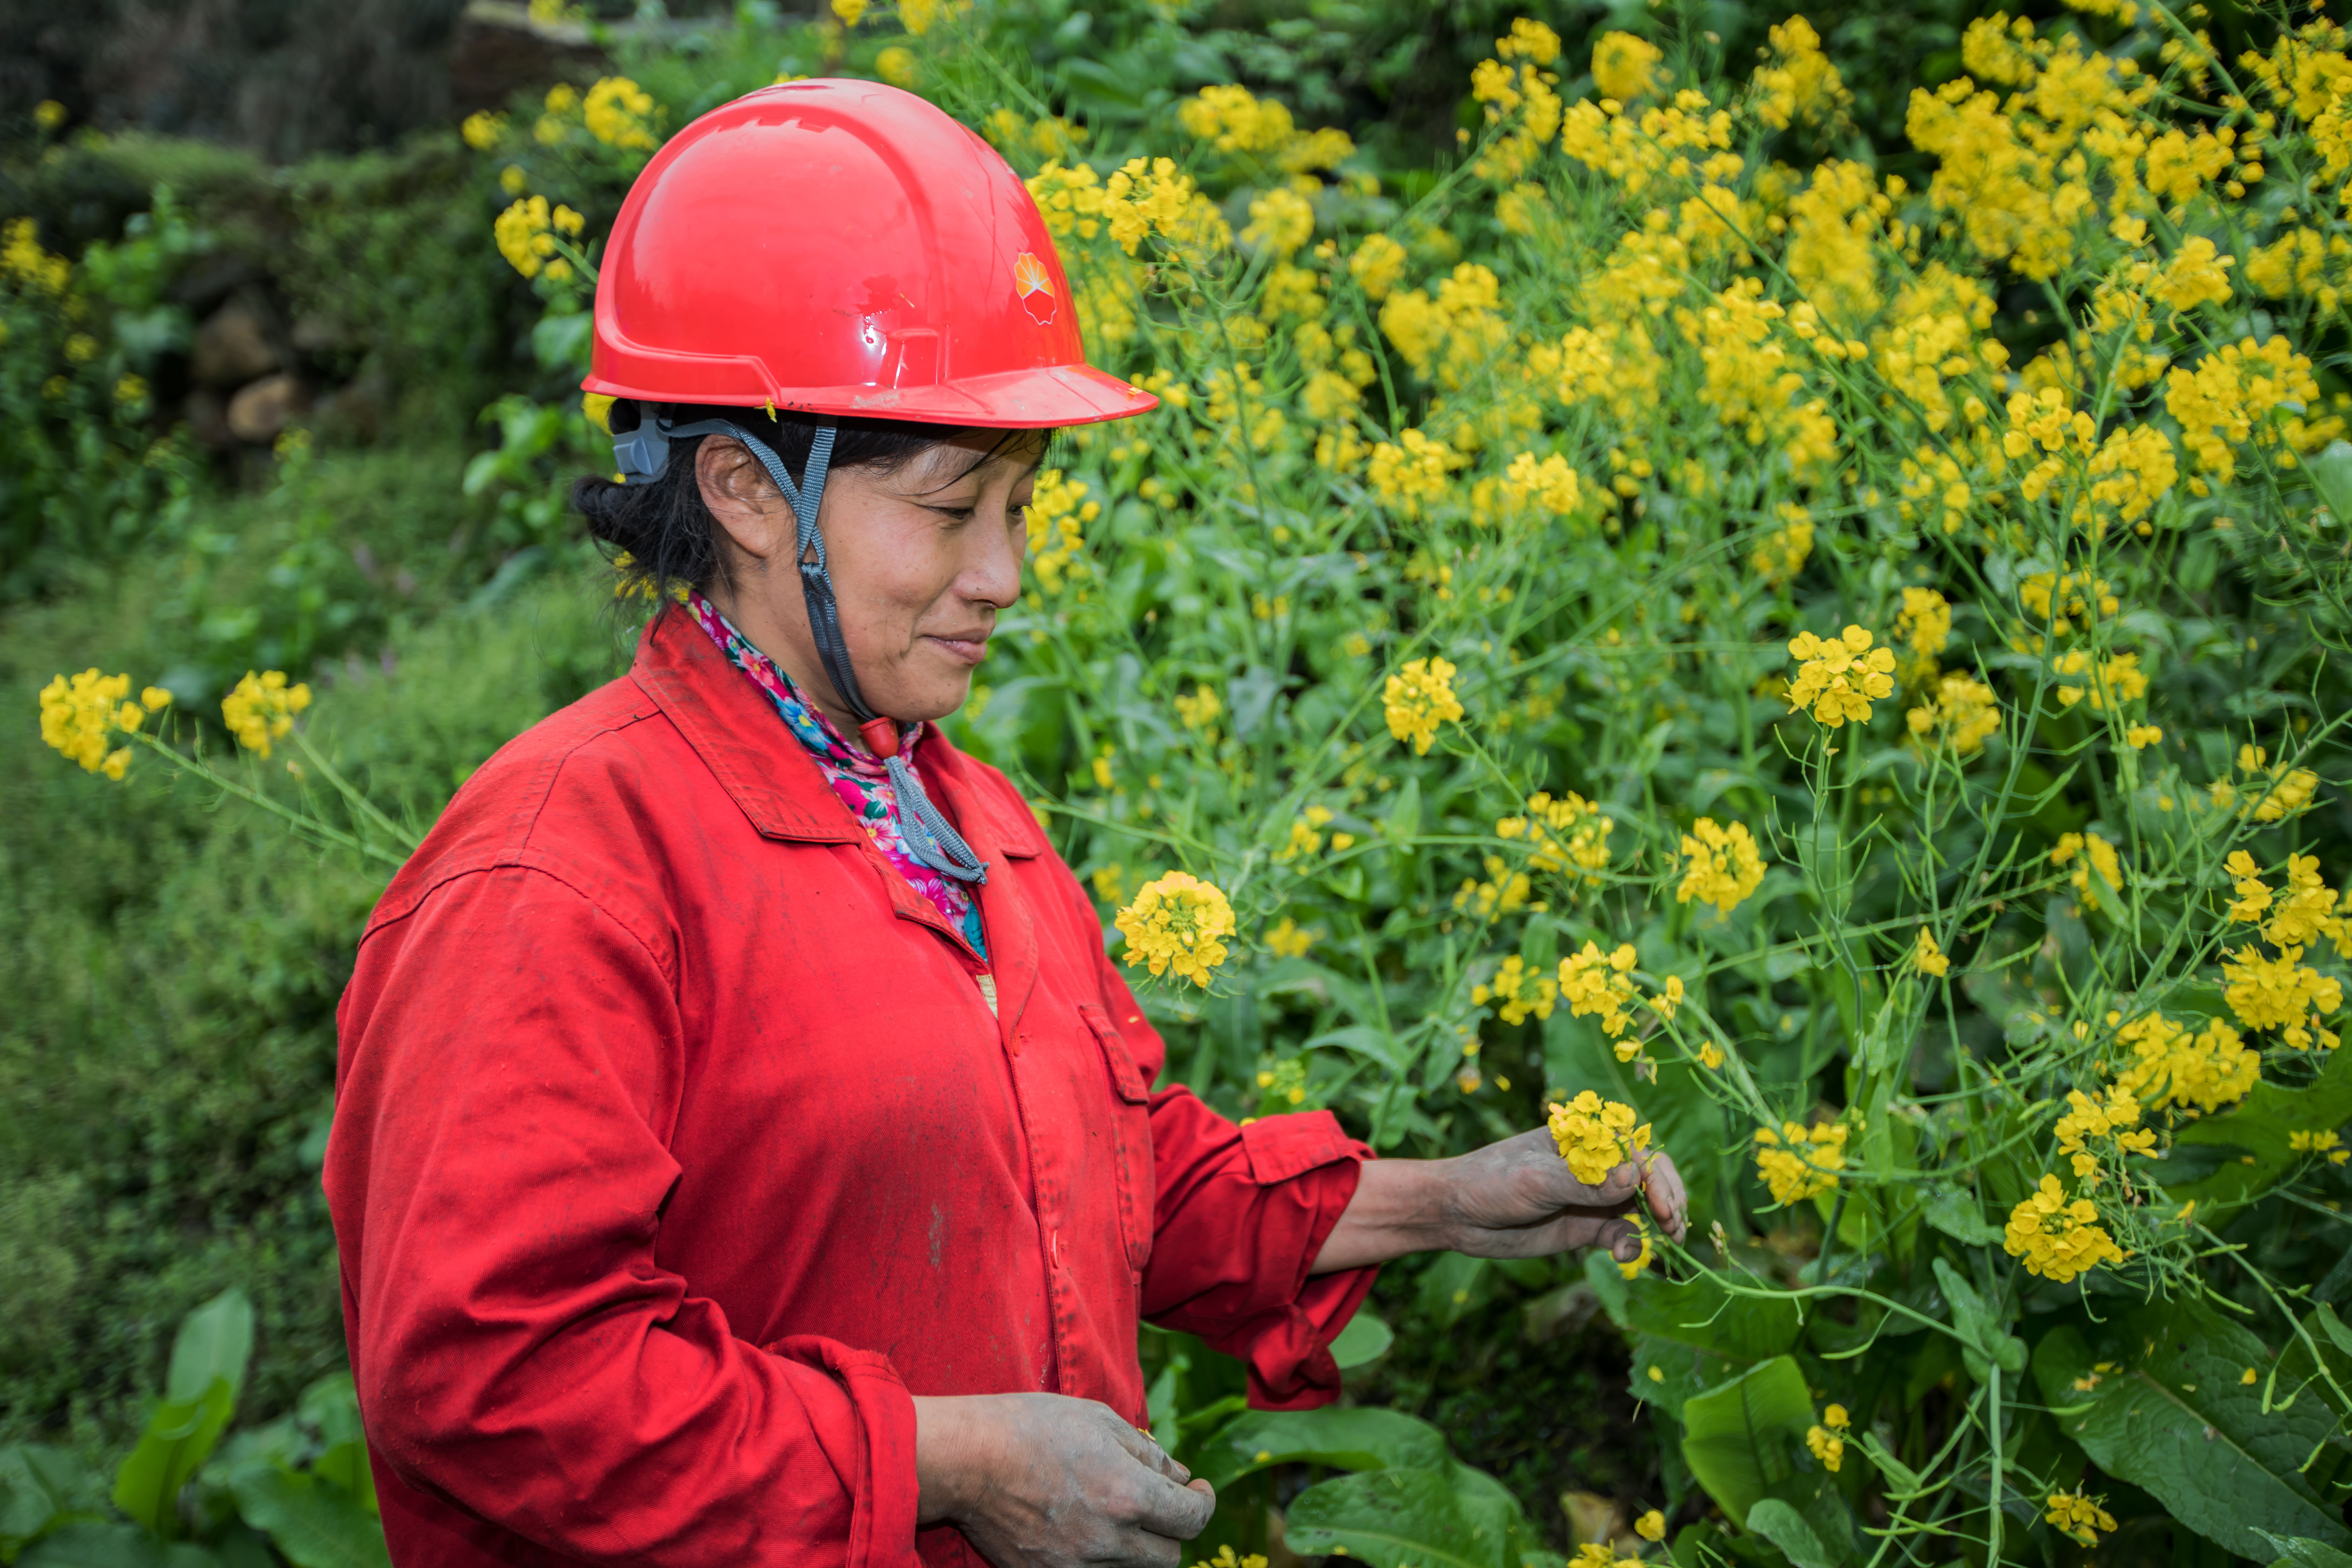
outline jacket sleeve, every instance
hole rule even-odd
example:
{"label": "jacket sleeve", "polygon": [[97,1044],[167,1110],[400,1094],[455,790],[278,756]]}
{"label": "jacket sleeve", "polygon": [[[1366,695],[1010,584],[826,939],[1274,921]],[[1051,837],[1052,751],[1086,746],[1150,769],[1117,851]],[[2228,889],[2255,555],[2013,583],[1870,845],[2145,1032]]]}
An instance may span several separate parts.
{"label": "jacket sleeve", "polygon": [[[1329,1403],[1340,1393],[1340,1377],[1328,1346],[1363,1302],[1378,1270],[1369,1268],[1311,1277],[1307,1271],[1356,1192],[1361,1162],[1373,1156],[1369,1146],[1347,1137],[1328,1110],[1274,1116],[1235,1125],[1179,1085],[1157,1089],[1150,1102],[1156,1187],[1153,1250],[1142,1281],[1142,1315],[1165,1327],[1192,1332],[1247,1364],[1250,1405],[1264,1409],[1305,1409]],[[1108,957],[1102,962],[1105,999],[1147,1077],[1156,1080],[1165,1050]]]}
{"label": "jacket sleeve", "polygon": [[908,1568],[915,1563],[914,1412],[909,1395],[881,1356],[812,1337],[760,1348],[735,1338],[720,1310],[656,1261],[659,1215],[680,1173],[665,1142],[681,1093],[682,1042],[664,931],[606,907],[557,873],[507,865],[452,877],[365,939],[342,1005],[339,1101],[324,1178],[341,1254],[352,1364],[367,1432],[380,1461],[410,1486],[572,1559],[698,1568],[770,1563]]}

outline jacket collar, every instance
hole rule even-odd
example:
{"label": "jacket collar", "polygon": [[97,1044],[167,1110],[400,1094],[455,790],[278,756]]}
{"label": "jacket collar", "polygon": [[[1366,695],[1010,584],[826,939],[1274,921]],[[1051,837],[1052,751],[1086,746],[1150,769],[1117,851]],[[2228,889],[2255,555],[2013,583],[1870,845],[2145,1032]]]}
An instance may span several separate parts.
{"label": "jacket collar", "polygon": [[[658,614],[641,635],[631,676],[677,728],[762,837],[800,842],[861,843],[867,836],[797,739],[789,732],[764,695],[737,669],[700,626],[679,611]],[[948,812],[982,861],[1035,857],[1045,849],[1042,831],[1024,807],[1007,809],[981,776],[983,772],[931,724],[921,738],[922,772],[934,801]]]}
{"label": "jacket collar", "polygon": [[[955,937],[940,912],[887,865],[801,742],[788,730],[766,698],[689,616],[667,611],[656,616],[641,636],[631,676],[677,728],[761,836],[776,840],[856,845],[880,871],[895,914]],[[931,726],[923,738],[921,766],[929,793],[992,874],[978,892],[996,985],[998,1030],[1010,1046],[1036,978],[1039,958],[1034,915],[1020,879],[1009,874],[1008,859],[1033,858],[1047,849],[1042,830],[1024,805]]]}

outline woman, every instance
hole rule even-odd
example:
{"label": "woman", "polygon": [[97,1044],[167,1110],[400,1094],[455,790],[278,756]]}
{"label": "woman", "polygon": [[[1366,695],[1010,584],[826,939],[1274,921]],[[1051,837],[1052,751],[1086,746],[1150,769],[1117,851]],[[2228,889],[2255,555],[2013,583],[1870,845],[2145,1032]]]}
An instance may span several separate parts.
{"label": "woman", "polygon": [[373,913],[341,1014],[340,1104],[325,1177],[341,1248],[347,1331],[394,1560],[404,1566],[505,1563],[1175,1563],[1214,1501],[1145,1435],[1138,1318],[1192,1331],[1245,1360],[1256,1404],[1303,1408],[1337,1394],[1329,1346],[1384,1260],[1430,1247],[1517,1258],[1598,1243],[1632,1257],[1636,1198],[1679,1237],[1684,1194],[1664,1156],[1582,1187],[1537,1131],[1452,1162],[1374,1161],[1323,1111],[1231,1125],[1181,1088],[1157,1087],[1163,1048],[1104,952],[1099,918],[1004,777],[956,752],[930,724],[961,704],[1000,610],[1018,596],[1025,506],[1051,426],[1143,412],[1153,400],[1085,364],[1050,239],[1020,182],[986,146],[918,99],[868,83],[803,82],[758,92],[688,127],[644,171],[614,227],[599,288],[593,392],[611,396],[626,483],[583,481],[580,506],[660,597],[630,674],[520,736],[471,778]]}

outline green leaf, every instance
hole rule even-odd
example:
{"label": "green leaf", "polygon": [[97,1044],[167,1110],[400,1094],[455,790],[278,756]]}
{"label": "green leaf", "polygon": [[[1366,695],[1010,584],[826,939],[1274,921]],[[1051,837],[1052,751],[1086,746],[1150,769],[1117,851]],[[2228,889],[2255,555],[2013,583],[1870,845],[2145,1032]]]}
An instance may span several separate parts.
{"label": "green leaf", "polygon": [[2022,1341],[2007,1332],[2006,1323],[1994,1313],[1970,1282],[1941,1257],[1933,1260],[1933,1272],[1952,1312],[1954,1326],[1964,1338],[1963,1362],[1971,1377],[1980,1384],[1988,1383],[1990,1367],[1994,1364],[2014,1376],[2024,1373],[2027,1364],[2027,1348]]}
{"label": "green leaf", "polygon": [[71,1521],[75,1514],[96,1511],[100,1479],[75,1455],[42,1445],[16,1445],[0,1449],[0,1555],[11,1555],[25,1544]]}
{"label": "green leaf", "polygon": [[70,1523],[32,1545],[16,1561],[16,1568],[219,1568],[219,1559],[204,1548],[187,1542],[169,1543],[133,1524],[87,1522]]}
{"label": "green leaf", "polygon": [[380,1521],[347,1491],[304,1475],[257,1467],[240,1472],[231,1483],[240,1515],[249,1526],[265,1534],[295,1568],[389,1568],[390,1562]]}
{"label": "green leaf", "polygon": [[1492,1479],[1455,1464],[1441,1468],[1393,1468],[1342,1477],[1301,1492],[1285,1512],[1285,1539],[1292,1551],[1309,1557],[1340,1552],[1380,1568],[1518,1568],[1521,1553],[1533,1544],[1517,1504]]}
{"label": "green leaf", "polygon": [[165,1390],[165,1399],[188,1403],[203,1398],[215,1382],[226,1382],[232,1403],[242,1389],[254,1340],[254,1309],[244,1292],[232,1287],[186,1315],[175,1337]]}
{"label": "green leaf", "polygon": [[1402,1412],[1381,1408],[1327,1406],[1317,1410],[1280,1412],[1251,1411],[1241,1415],[1202,1444],[1196,1471],[1218,1489],[1246,1474],[1278,1463],[1307,1462],[1354,1471],[1391,1468],[1441,1468],[1447,1461],[1447,1447],[1439,1428]]}
{"label": "green leaf", "polygon": [[234,1413],[234,1391],[226,1379],[217,1379],[196,1399],[167,1399],[153,1409],[136,1446],[118,1469],[112,1496],[116,1506],[144,1529],[166,1538],[179,1533],[176,1504],[179,1493],[213,1449]]}
{"label": "green leaf", "polygon": [[1814,1422],[1814,1411],[1804,1378],[1793,1358],[1783,1355],[1766,1362],[1717,1388],[1687,1401],[1683,1407],[1683,1453],[1695,1477],[1729,1517],[1743,1520],[1771,1488],[1800,1475],[1804,1434]]}
{"label": "green leaf", "polygon": [[2047,1405],[2066,1411],[2060,1426],[2105,1472],[2150,1492],[2176,1520],[2244,1557],[2263,1554],[2259,1531],[2312,1539],[2339,1549],[2352,1547],[2352,1533],[2299,1471],[2334,1428],[2333,1414],[2317,1399],[2263,1413],[2262,1383],[2245,1384],[2243,1373],[2269,1363],[2270,1353],[2249,1331],[2200,1304],[2182,1301],[2139,1310],[2124,1318],[2102,1355],[2072,1326],[2062,1326],[2042,1340],[2032,1367]]}
{"label": "green leaf", "polygon": [[1837,1568],[1831,1555],[1802,1514],[1793,1505],[1775,1498],[1765,1498],[1753,1504],[1746,1518],[1747,1528],[1769,1540],[1797,1568]]}
{"label": "green leaf", "polygon": [[1360,1310],[1329,1346],[1338,1367],[1345,1370],[1370,1363],[1387,1353],[1394,1340],[1393,1331],[1381,1319],[1369,1311]]}
{"label": "green leaf", "polygon": [[1783,1353],[1794,1345],[1801,1327],[1800,1310],[1793,1300],[1780,1295],[1733,1294],[1711,1274],[1672,1283],[1647,1272],[1630,1284],[1626,1297],[1625,1320],[1633,1330],[1678,1341],[1738,1361],[1755,1362]]}
{"label": "green leaf", "polygon": [[1971,1193],[1943,1185],[1934,1185],[1923,1189],[1919,1195],[1920,1211],[1931,1226],[1969,1246],[2000,1246],[2004,1238],[2004,1230],[1983,1218],[1979,1200]]}
{"label": "green leaf", "polygon": [[2326,507],[2339,523],[2352,522],[2352,444],[2338,438],[2318,455],[2304,459],[2304,467]]}
{"label": "green leaf", "polygon": [[2352,1568],[2352,1556],[2309,1538],[2289,1538],[2257,1530],[2254,1533],[2262,1538],[2277,1556],[2271,1568]]}
{"label": "green leaf", "polygon": [[2165,1189],[2174,1200],[2196,1200],[2207,1224],[2218,1223],[2222,1212],[2241,1206],[2268,1192],[2281,1177],[2311,1157],[2289,1147],[2292,1132],[2334,1130],[2352,1118],[2352,1053],[2338,1050],[2328,1054],[2317,1078],[2306,1087],[2288,1088],[2265,1080],[2257,1083],[2242,1101],[2229,1110],[2189,1122],[2174,1132],[2175,1144],[2225,1145],[2242,1150],[2252,1159],[2227,1161],[2204,1177]]}

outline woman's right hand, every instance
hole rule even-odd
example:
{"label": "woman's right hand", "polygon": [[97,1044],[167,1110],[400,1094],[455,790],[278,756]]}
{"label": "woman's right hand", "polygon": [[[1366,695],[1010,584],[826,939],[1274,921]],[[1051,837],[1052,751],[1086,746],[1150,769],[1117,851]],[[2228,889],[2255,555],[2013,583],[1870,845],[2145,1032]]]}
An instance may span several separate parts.
{"label": "woman's right hand", "polygon": [[954,1523],[986,1560],[1001,1568],[1076,1568],[1082,1564],[1111,1564],[1122,1568],[1180,1568],[1181,1545],[1204,1530],[1214,1510],[1213,1489],[1099,1402],[1046,1394],[916,1398],[919,1523]]}

